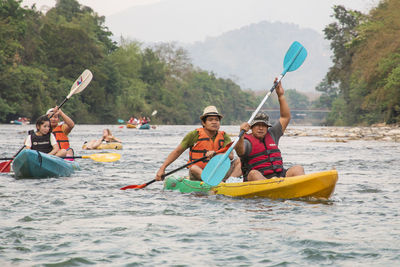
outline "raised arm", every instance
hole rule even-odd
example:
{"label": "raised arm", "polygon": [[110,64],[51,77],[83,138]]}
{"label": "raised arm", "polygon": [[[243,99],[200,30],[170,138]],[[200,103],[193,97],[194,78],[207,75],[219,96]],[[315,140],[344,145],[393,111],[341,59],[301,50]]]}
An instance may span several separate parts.
{"label": "raised arm", "polygon": [[75,125],[73,120],[60,109],[56,106],[55,109],[55,113],[58,113],[59,116],[61,116],[64,122],[63,126],[62,127],[65,134],[68,135],[74,127]]}
{"label": "raised arm", "polygon": [[[282,132],[285,132],[286,128],[288,125],[290,121],[291,117],[290,109],[284,95],[284,90],[282,86],[281,81],[276,88],[276,92],[278,97],[278,99],[280,106],[280,119],[279,119],[282,126]],[[277,78],[275,78],[275,81],[277,81]]]}

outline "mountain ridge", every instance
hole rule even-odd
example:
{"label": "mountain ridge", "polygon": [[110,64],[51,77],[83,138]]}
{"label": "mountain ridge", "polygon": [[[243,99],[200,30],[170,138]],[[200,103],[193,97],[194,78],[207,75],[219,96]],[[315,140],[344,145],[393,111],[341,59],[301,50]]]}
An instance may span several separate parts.
{"label": "mountain ridge", "polygon": [[184,46],[188,51],[194,65],[213,72],[225,78],[230,78],[239,84],[244,89],[249,89],[257,91],[268,88],[272,83],[274,77],[278,76],[282,70],[283,60],[285,54],[290,45],[294,41],[299,41],[308,50],[308,56],[302,67],[298,69],[294,75],[289,75],[284,79],[285,88],[296,89],[307,92],[313,92],[318,84],[323,78],[331,65],[329,45],[317,31],[311,29],[301,28],[295,24],[289,23],[263,21],[259,23],[255,23],[244,26],[239,29],[226,32],[219,36],[215,37],[208,37],[205,41],[200,41]]}

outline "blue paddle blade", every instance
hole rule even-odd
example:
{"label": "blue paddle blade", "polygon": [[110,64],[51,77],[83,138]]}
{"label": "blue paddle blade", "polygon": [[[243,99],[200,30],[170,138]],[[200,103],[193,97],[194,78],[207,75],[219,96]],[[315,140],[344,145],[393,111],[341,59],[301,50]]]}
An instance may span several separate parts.
{"label": "blue paddle blade", "polygon": [[212,158],[205,167],[202,172],[201,177],[204,182],[212,186],[214,186],[218,185],[222,181],[229,169],[230,169],[231,165],[229,157],[225,156],[225,154],[221,154],[223,155],[217,155]]}
{"label": "blue paddle blade", "polygon": [[307,57],[307,50],[298,42],[296,41],[292,43],[285,56],[283,65],[284,69],[283,75],[288,71],[290,72],[295,70],[299,68]]}

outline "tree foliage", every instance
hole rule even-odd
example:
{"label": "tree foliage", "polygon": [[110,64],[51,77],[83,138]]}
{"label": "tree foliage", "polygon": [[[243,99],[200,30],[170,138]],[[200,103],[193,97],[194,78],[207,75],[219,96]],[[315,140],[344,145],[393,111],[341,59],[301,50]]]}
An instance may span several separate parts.
{"label": "tree foliage", "polygon": [[333,60],[334,64],[328,73],[326,78],[317,89],[323,93],[320,101],[332,106],[332,112],[328,118],[328,123],[338,125],[370,124],[379,122],[394,123],[400,123],[400,88],[398,80],[400,61],[400,38],[399,40],[400,19],[398,15],[400,11],[400,2],[395,0],[384,0],[367,15],[351,10],[347,10],[341,6],[335,6],[334,11],[337,22],[328,25],[325,29],[325,37],[331,41],[331,48],[334,53]]}
{"label": "tree foliage", "polygon": [[[215,105],[225,115],[224,123],[240,122],[248,119],[249,113],[245,108],[257,106],[259,99],[250,92],[245,92],[231,80],[218,78],[212,73],[193,67],[186,51],[173,43],[159,44],[152,47],[144,47],[139,43],[122,39],[118,46],[110,38],[111,34],[104,24],[105,19],[88,7],[80,5],[77,0],[58,0],[56,6],[44,14],[36,10],[35,5],[31,8],[21,8],[21,0],[1,0],[0,8],[0,122],[5,122],[20,116],[36,118],[50,108],[61,102],[69,92],[72,83],[84,69],[90,69],[94,75],[92,82],[85,91],[73,96],[62,109],[78,123],[114,123],[120,118],[126,119],[132,116],[149,116],[153,110],[158,110],[157,116],[152,118],[153,122],[169,124],[198,124],[203,108],[208,105]],[[298,94],[292,94],[297,100],[292,104],[307,102]]]}

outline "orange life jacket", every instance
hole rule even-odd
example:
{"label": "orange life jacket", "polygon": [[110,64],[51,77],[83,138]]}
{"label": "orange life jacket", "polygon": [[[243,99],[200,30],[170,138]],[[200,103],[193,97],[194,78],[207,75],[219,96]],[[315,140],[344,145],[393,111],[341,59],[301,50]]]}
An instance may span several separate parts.
{"label": "orange life jacket", "polygon": [[62,129],[62,125],[63,124],[59,125],[55,128],[52,131],[53,135],[54,134],[57,141],[60,149],[68,149],[70,146],[68,136],[64,134],[63,130]]}
{"label": "orange life jacket", "polygon": [[[190,148],[189,156],[189,160],[188,163],[198,159],[204,157],[208,151],[216,151],[220,149],[224,146],[224,132],[222,131],[218,131],[214,141],[208,136],[203,128],[199,128],[197,129],[196,129],[199,135],[197,142],[194,146]],[[208,161],[209,160],[205,159],[194,164],[204,169]]]}

